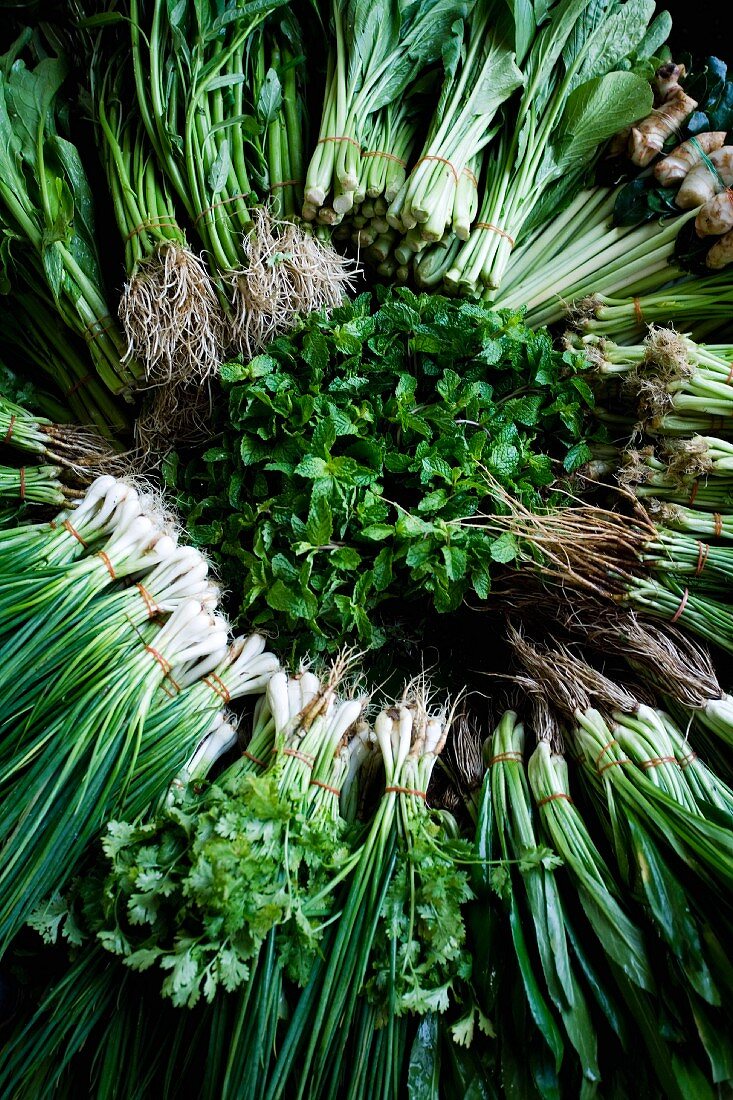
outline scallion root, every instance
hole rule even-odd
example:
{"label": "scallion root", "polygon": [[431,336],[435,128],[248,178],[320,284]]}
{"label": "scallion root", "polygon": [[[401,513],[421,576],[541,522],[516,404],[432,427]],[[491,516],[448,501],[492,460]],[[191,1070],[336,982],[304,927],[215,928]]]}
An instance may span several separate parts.
{"label": "scallion root", "polygon": [[270,339],[294,326],[301,315],[316,310],[334,308],[340,304],[345,293],[353,289],[357,268],[353,261],[339,254],[328,244],[324,244],[312,233],[292,223],[276,221],[265,207],[253,210],[254,227],[243,243],[248,266],[231,273],[232,311],[230,326],[230,342],[238,352],[250,356],[263,348]]}
{"label": "scallion root", "polygon": [[217,370],[221,360],[225,336],[224,315],[212,281],[202,260],[188,249],[173,242],[163,242],[152,256],[139,262],[137,270],[124,288],[119,309],[128,342],[126,358],[136,358],[145,365],[146,379],[150,384],[179,381],[201,382]]}

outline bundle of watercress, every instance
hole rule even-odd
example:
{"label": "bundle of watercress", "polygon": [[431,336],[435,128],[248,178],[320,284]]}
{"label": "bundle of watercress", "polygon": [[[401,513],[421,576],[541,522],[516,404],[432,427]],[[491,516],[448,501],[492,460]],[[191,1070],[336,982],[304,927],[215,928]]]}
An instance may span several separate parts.
{"label": "bundle of watercress", "polygon": [[200,455],[168,462],[167,479],[176,483],[191,537],[214,552],[238,609],[256,627],[277,628],[280,646],[292,644],[297,652],[332,650],[346,641],[376,648],[386,640],[383,604],[397,600],[431,602],[439,612],[455,611],[464,598],[488,597],[496,564],[513,561],[517,549],[510,533],[494,538],[458,521],[502,506],[492,496],[491,484],[502,486],[529,508],[543,507],[556,474],[570,471],[590,457],[583,435],[584,411],[593,399],[583,376],[586,361],[574,352],[556,352],[546,332],[527,329],[519,314],[402,290],[363,295],[327,316],[311,313],[298,330],[271,343],[266,354],[224,365],[221,376],[229,399],[219,438]]}

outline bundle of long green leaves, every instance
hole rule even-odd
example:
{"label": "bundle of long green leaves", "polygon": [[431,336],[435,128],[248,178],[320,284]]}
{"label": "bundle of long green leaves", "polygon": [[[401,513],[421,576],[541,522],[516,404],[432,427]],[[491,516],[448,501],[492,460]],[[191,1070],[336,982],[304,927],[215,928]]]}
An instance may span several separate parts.
{"label": "bundle of long green leaves", "polygon": [[362,645],[381,646],[389,632],[390,604],[429,600],[438,612],[450,612],[469,596],[487,597],[495,570],[516,556],[511,536],[492,538],[459,522],[483,511],[503,508],[487,487],[491,478],[530,507],[544,508],[555,476],[569,473],[591,455],[584,438],[584,415],[592,400],[580,354],[556,351],[547,332],[528,329],[520,315],[403,290],[363,295],[329,315],[311,313],[292,335],[275,340],[263,355],[227,364],[221,371],[229,402],[217,437],[197,458],[182,456],[167,467],[193,540],[213,552],[240,610],[256,627],[277,626],[281,646],[293,646],[296,652],[330,650],[357,637]]}

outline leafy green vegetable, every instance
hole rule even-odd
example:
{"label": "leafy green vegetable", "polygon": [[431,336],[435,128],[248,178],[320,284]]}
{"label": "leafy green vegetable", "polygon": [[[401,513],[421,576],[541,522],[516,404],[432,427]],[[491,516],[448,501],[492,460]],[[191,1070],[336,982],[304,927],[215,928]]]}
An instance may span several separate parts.
{"label": "leafy green vegetable", "polygon": [[168,480],[177,482],[191,537],[214,550],[241,613],[260,626],[277,628],[281,644],[293,643],[299,652],[332,649],[357,637],[361,645],[379,646],[386,637],[375,609],[390,599],[429,600],[439,612],[453,611],[469,593],[486,599],[497,564],[511,562],[517,552],[509,536],[496,538],[457,521],[502,507],[489,486],[490,478],[532,508],[542,506],[554,477],[555,460],[570,470],[581,464],[584,414],[593,397],[579,374],[586,364],[576,353],[556,353],[547,332],[527,329],[520,315],[403,290],[381,293],[375,302],[367,293],[330,314],[312,313],[294,334],[274,341],[265,356],[226,365],[221,375],[229,396],[228,415],[217,443],[186,465],[168,464]]}

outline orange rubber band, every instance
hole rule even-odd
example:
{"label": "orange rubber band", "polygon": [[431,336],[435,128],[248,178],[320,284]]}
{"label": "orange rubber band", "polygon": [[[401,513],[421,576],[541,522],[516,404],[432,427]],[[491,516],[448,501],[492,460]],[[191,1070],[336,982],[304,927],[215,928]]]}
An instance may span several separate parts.
{"label": "orange rubber band", "polygon": [[698,543],[699,549],[697,566],[696,571],[697,576],[701,575],[707,561],[710,549],[709,545],[700,541]]}
{"label": "orange rubber band", "polygon": [[603,767],[597,770],[599,775],[601,775],[607,770],[612,767],[620,765],[633,763],[629,758],[622,758],[618,760],[613,760],[604,765]]}
{"label": "orange rubber band", "polygon": [[25,478],[25,467],[21,467],[19,470],[20,492],[20,496],[21,502],[25,500],[26,491]]}
{"label": "orange rubber band", "polygon": [[688,505],[692,507],[698,493],[700,485],[700,480],[696,479],[691,493],[688,501]]}
{"label": "orange rubber band", "polygon": [[151,620],[160,612],[160,608],[142,583],[138,582],[136,587],[140,593],[148,611],[148,616]]}
{"label": "orange rubber band", "polygon": [[87,548],[88,544],[82,536],[77,532],[68,519],[63,522],[63,526],[74,538],[78,540],[83,547]]}
{"label": "orange rubber band", "polygon": [[415,789],[397,786],[390,786],[385,788],[385,793],[396,793],[420,797],[426,800],[427,796],[427,792]]}
{"label": "orange rubber band", "polygon": [[248,196],[244,193],[238,193],[228,198],[215,203],[207,207],[198,214],[194,221],[194,225],[197,225],[199,221],[206,217],[208,214],[221,207],[241,199],[246,199]]}
{"label": "orange rubber band", "polygon": [[303,181],[299,179],[291,179],[287,180],[281,181],[275,183],[270,186],[269,191],[272,192],[279,188],[290,186],[296,186],[302,183]]}
{"label": "orange rubber band", "polygon": [[169,661],[158,651],[153,647],[149,645],[144,646],[145,651],[149,652],[159,664],[163,671],[166,678],[168,678],[172,667]]}
{"label": "orange rubber band", "polygon": [[361,146],[357,141],[348,136],[329,136],[321,138],[317,141],[317,144],[332,142],[336,143],[347,142],[355,146],[361,155]]}
{"label": "orange rubber band", "polygon": [[12,438],[13,428],[16,420],[16,416],[14,413],[10,418],[9,425],[5,436],[3,440],[3,444],[8,444]]}
{"label": "orange rubber band", "polygon": [[243,750],[242,755],[246,758],[252,761],[263,768],[267,767],[266,763],[252,754],[246,750]]}
{"label": "orange rubber band", "polygon": [[733,379],[733,364],[732,364],[730,369],[729,374],[726,380],[726,384],[730,384]]}
{"label": "orange rubber band", "polygon": [[489,766],[493,766],[495,763],[507,761],[514,761],[523,762],[523,756],[521,753],[514,751],[509,751],[511,752],[500,753],[489,760]]}
{"label": "orange rubber band", "polygon": [[653,758],[640,762],[640,766],[646,770],[650,768],[660,766],[664,764],[671,763],[678,764],[676,757],[670,756],[662,757]]}
{"label": "orange rubber band", "polygon": [[102,560],[109,573],[112,580],[116,580],[116,573],[109,557],[105,552],[100,550],[97,554]]}
{"label": "orange rubber band", "polygon": [[463,173],[467,175],[469,179],[477,189],[478,185],[478,181],[476,176],[470,168],[464,166]]}
{"label": "orange rubber band", "polygon": [[216,673],[211,673],[202,681],[207,684],[223,701],[226,706],[231,700],[231,695],[226,685]]}
{"label": "orange rubber band", "polygon": [[681,616],[687,603],[689,595],[689,589],[685,588],[679,607],[670,621],[672,624],[676,623]]}
{"label": "orange rubber band", "polygon": [[334,795],[336,797],[340,797],[341,793],[341,790],[330,785],[322,781],[316,779],[312,779],[309,785],[319,787]]}
{"label": "orange rubber band", "polygon": [[633,300],[634,311],[637,322],[640,325],[644,323],[644,318],[641,306],[640,300],[638,297],[634,297]]}
{"label": "orange rubber band", "polygon": [[481,222],[476,222],[472,228],[495,232],[508,240],[513,248],[515,245],[515,240],[506,231],[491,223]]}
{"label": "orange rubber band", "polygon": [[85,385],[93,380],[93,374],[86,374],[70,387],[66,392],[66,396],[72,396]]}
{"label": "orange rubber band", "polygon": [[613,739],[606,744],[600,751],[595,761],[595,766],[597,771],[599,769],[599,765],[602,758],[606,751],[614,745],[618,744],[617,740]]}
{"label": "orange rubber band", "polygon": [[571,804],[573,804],[572,798],[567,794],[559,792],[543,798],[536,803],[537,807],[539,808],[552,801],[561,799],[566,800]]}
{"label": "orange rubber band", "polygon": [[315,763],[315,757],[296,749],[287,748],[283,750],[282,749],[283,755],[291,756],[300,760],[310,767],[313,767]]}
{"label": "orange rubber band", "polygon": [[142,222],[123,238],[125,242],[149,229],[169,227],[172,228],[179,228],[177,221],[158,219],[151,219]]}
{"label": "orange rubber band", "polygon": [[722,533],[722,515],[719,513],[714,513],[713,516],[715,537],[720,538]]}
{"label": "orange rubber band", "polygon": [[459,174],[455,166],[448,159],[435,155],[429,155],[421,158],[417,163],[416,168],[422,163],[426,161],[437,161],[449,167],[455,179],[456,185],[458,185],[460,179]]}
{"label": "orange rubber band", "polygon": [[375,151],[370,151],[362,152],[362,158],[375,157],[384,158],[396,163],[405,169],[407,166],[407,161],[388,152],[380,150]]}
{"label": "orange rubber band", "polygon": [[[101,337],[115,327],[115,320],[109,314],[100,319],[96,319],[84,328],[84,337],[87,342],[93,342]],[[98,328],[98,332],[94,330]]]}
{"label": "orange rubber band", "polygon": [[691,752],[677,761],[681,769],[687,767],[691,764],[698,759],[698,754],[692,750]]}

